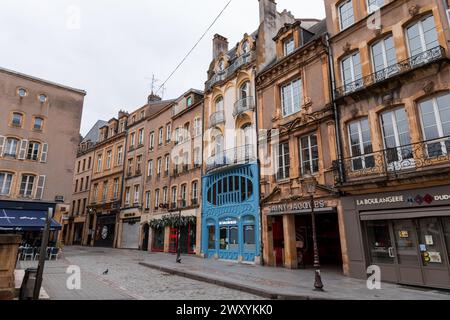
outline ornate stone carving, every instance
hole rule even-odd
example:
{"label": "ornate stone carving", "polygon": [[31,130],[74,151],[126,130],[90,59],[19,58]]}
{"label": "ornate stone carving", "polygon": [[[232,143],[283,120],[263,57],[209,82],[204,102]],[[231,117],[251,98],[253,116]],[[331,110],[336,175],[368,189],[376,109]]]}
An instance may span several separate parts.
{"label": "ornate stone carving", "polygon": [[347,41],[343,47],[343,50],[346,54],[349,50],[350,52],[351,46],[352,45],[348,42]]}
{"label": "ornate stone carving", "polygon": [[435,83],[432,81],[426,81],[423,86],[423,91],[427,94],[429,94],[434,91],[434,89]]}
{"label": "ornate stone carving", "polygon": [[420,7],[418,5],[414,5],[410,7],[409,10],[409,14],[412,16],[414,16],[418,14]]}

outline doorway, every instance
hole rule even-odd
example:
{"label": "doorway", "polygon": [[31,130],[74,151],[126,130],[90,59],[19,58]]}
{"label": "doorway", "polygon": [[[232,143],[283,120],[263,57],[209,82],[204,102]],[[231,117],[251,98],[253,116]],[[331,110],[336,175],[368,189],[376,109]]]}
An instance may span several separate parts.
{"label": "doorway", "polygon": [[[338,219],[337,213],[320,213],[315,215],[317,232],[317,241],[321,266],[333,268],[342,268],[342,257]],[[312,232],[312,221],[310,213],[309,215],[298,215],[295,220],[296,224],[296,242],[298,262],[298,267],[303,268],[308,268],[314,266],[314,250]]]}
{"label": "doorway", "polygon": [[283,220],[282,216],[277,216],[273,218],[272,230],[273,238],[273,248],[274,252],[275,264],[278,267],[282,267],[284,263],[284,243],[283,224]]}
{"label": "doorway", "polygon": [[145,224],[143,228],[143,235],[142,248],[141,246],[142,251],[148,251],[149,238],[149,234],[150,228],[148,224]]}
{"label": "doorway", "polygon": [[449,247],[450,243],[450,217],[431,217],[429,218],[396,220],[366,221],[365,225],[369,262],[380,267],[381,271],[381,277],[383,281],[393,282],[410,285],[425,286],[450,289]]}

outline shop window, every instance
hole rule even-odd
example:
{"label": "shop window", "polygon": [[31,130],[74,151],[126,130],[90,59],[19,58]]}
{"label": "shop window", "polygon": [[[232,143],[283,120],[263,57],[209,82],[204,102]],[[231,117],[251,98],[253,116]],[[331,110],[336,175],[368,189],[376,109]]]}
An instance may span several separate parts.
{"label": "shop window", "polygon": [[375,264],[379,263],[384,264],[394,264],[394,249],[392,245],[389,228],[388,222],[384,221],[370,221],[366,223],[369,252],[371,260],[371,263]]}
{"label": "shop window", "polygon": [[253,252],[257,251],[256,250],[255,228],[255,218],[253,217],[244,217],[243,231],[244,243],[244,251]]}
{"label": "shop window", "polygon": [[164,228],[153,229],[153,239],[152,243],[153,243],[152,247],[152,251],[155,251],[160,252],[164,251],[164,236],[165,232]]}
{"label": "shop window", "polygon": [[207,227],[208,231],[208,249],[210,250],[214,250],[215,248],[216,243],[215,234],[215,230],[216,230],[214,225],[210,225]]}

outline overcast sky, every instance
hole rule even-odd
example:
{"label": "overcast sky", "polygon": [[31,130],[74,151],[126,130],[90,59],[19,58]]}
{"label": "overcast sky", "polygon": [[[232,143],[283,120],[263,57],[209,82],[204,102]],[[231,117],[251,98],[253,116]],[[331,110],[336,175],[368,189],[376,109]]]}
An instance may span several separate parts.
{"label": "overcast sky", "polygon": [[[98,119],[107,120],[115,116],[120,109],[131,111],[144,105],[151,90],[152,73],[162,83],[199,38],[229,0],[222,0],[17,0],[0,0],[0,66],[87,91],[84,107],[81,133],[85,134]],[[233,0],[231,4],[185,63],[167,84],[164,98],[176,98],[190,88],[204,89],[207,69],[212,58],[212,37],[216,33],[226,36],[232,46],[242,39],[243,34],[253,32],[259,25],[258,0]],[[324,18],[323,0],[278,0],[278,11],[289,10],[298,18]]]}

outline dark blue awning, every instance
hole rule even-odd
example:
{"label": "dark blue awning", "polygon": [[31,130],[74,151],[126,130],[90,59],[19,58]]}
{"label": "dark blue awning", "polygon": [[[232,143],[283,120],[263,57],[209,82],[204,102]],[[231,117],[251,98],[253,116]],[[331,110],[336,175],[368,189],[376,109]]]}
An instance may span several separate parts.
{"label": "dark blue awning", "polygon": [[[44,230],[47,213],[46,211],[13,210],[11,209],[0,209],[0,230],[15,231],[39,231]],[[53,219],[51,219],[51,230],[61,230],[62,226]]]}

